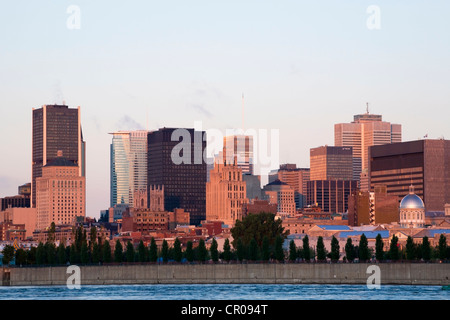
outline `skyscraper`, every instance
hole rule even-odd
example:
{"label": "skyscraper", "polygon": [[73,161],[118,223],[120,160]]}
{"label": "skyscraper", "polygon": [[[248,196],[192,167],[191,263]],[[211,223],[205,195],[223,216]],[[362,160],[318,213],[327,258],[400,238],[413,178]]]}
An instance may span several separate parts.
{"label": "skyscraper", "polygon": [[400,124],[393,124],[383,121],[381,115],[370,114],[368,110],[365,114],[354,115],[354,121],[350,123],[345,123],[335,124],[335,146],[345,146],[353,148],[353,179],[361,182],[362,191],[368,191],[368,175],[367,173],[369,164],[368,149],[370,146],[394,143],[401,142],[402,136]]}
{"label": "skyscraper", "polygon": [[181,208],[190,213],[191,224],[198,225],[206,216],[206,183],[207,175],[206,171],[207,165],[203,158],[206,147],[206,133],[203,131],[196,131],[192,129],[161,128],[148,134],[148,186],[155,185],[164,186],[164,203],[166,211],[173,211],[177,208]]}
{"label": "skyscraper", "polygon": [[310,149],[310,180],[352,180],[353,176],[352,155],[352,147],[347,147],[324,146]]}
{"label": "skyscraper", "polygon": [[243,174],[253,174],[254,170],[253,155],[253,137],[249,135],[233,135],[224,137],[223,144],[223,161],[227,163],[234,163],[237,158],[237,164],[242,170]]}
{"label": "skyscraper", "polygon": [[147,153],[148,144],[147,140],[148,136],[148,131],[139,130],[141,131],[120,131],[112,133],[111,154],[110,203],[110,208],[117,204],[127,204],[132,207],[134,203],[133,199],[136,191],[147,189],[147,179],[148,151]]}
{"label": "skyscraper", "polygon": [[387,193],[396,196],[403,197],[409,194],[410,185],[413,185],[415,194],[423,199],[427,211],[444,211],[445,204],[450,202],[450,140],[438,140],[426,139],[379,146],[370,147],[370,186],[372,191],[378,185],[382,184],[387,186]]}
{"label": "skyscraper", "polygon": [[63,152],[64,156],[68,161],[72,161],[79,169],[78,175],[84,177],[86,172],[85,157],[85,142],[83,139],[81,124],[81,108],[70,108],[65,105],[45,105],[38,109],[33,109],[32,114],[32,206],[36,207],[36,179],[42,176],[42,167],[56,158],[59,150]]}

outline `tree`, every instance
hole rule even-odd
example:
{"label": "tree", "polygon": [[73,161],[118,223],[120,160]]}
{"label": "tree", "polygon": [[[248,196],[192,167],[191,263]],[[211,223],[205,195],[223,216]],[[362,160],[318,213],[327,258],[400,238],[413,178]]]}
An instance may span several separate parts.
{"label": "tree", "polygon": [[94,243],[97,243],[97,228],[93,226],[92,226],[90,230],[90,236],[89,234],[90,242],[90,248],[92,249]]}
{"label": "tree", "polygon": [[54,222],[51,222],[51,224],[48,230],[48,232],[47,236],[48,242],[54,242],[56,237],[56,227]]}
{"label": "tree", "polygon": [[238,260],[242,262],[244,260],[245,256],[245,247],[243,242],[241,238],[239,238],[237,239],[236,248],[236,252]]}
{"label": "tree", "polygon": [[98,243],[96,242],[94,242],[92,248],[92,263],[98,264],[100,261],[100,248]]}
{"label": "tree", "polygon": [[234,240],[232,243],[237,250],[238,240],[240,240],[245,247],[249,247],[250,241],[255,238],[259,248],[261,248],[264,237],[268,237],[270,245],[274,245],[277,236],[281,236],[283,241],[289,233],[285,232],[280,219],[275,220],[275,215],[271,213],[260,213],[258,214],[250,214],[241,220],[237,220],[235,226],[231,229],[231,233]]}
{"label": "tree", "polygon": [[146,248],[142,240],[140,240],[138,247],[138,258],[139,262],[145,262],[146,260]]}
{"label": "tree", "polygon": [[71,246],[70,245],[70,249],[69,258],[70,264],[77,264],[79,262],[78,259],[78,255],[77,251],[76,246],[73,242]]}
{"label": "tree", "polygon": [[447,256],[447,245],[446,238],[444,234],[441,234],[439,239],[438,248],[438,256],[440,260],[445,260]]}
{"label": "tree", "polygon": [[297,248],[293,239],[290,241],[289,250],[289,260],[292,261],[296,261],[297,257],[298,257],[297,252]]}
{"label": "tree", "polygon": [[326,252],[322,236],[319,236],[317,242],[317,247],[316,245],[317,251],[317,260],[320,261],[325,261],[326,259]]}
{"label": "tree", "polygon": [[302,239],[303,243],[303,257],[305,261],[309,262],[311,258],[311,255],[309,243],[309,239],[307,235],[304,235],[306,236]]}
{"label": "tree", "polygon": [[110,244],[108,240],[105,240],[102,246],[102,255],[103,263],[110,263],[112,259],[111,254],[111,248]]}
{"label": "tree", "polygon": [[413,240],[411,236],[408,236],[406,243],[406,259],[411,261],[416,259],[416,249]]}
{"label": "tree", "polygon": [[162,246],[160,256],[162,259],[164,263],[168,262],[168,258],[169,248],[167,241],[164,239],[162,243]]}
{"label": "tree", "polygon": [[399,238],[394,235],[393,235],[391,240],[389,252],[390,258],[391,260],[395,261],[399,260],[400,257],[399,256],[398,239]]}
{"label": "tree", "polygon": [[149,261],[152,262],[156,262],[158,257],[157,248],[156,242],[154,238],[152,236],[149,252]]}
{"label": "tree", "polygon": [[425,261],[429,261],[431,258],[431,247],[427,236],[425,236],[424,238],[423,236],[422,249],[422,259]]}
{"label": "tree", "polygon": [[231,259],[231,248],[230,243],[228,237],[226,240],[225,238],[223,249],[223,257],[225,261],[229,262]]}
{"label": "tree", "polygon": [[370,258],[370,252],[368,246],[368,242],[367,238],[364,233],[360,236],[358,255],[359,255],[359,260],[365,262],[363,261],[368,261]]}
{"label": "tree", "polygon": [[276,238],[275,245],[275,259],[280,262],[284,261],[285,257],[284,254],[283,245],[284,239],[282,235],[278,235]]}
{"label": "tree", "polygon": [[114,253],[114,261],[118,263],[122,262],[123,260],[123,249],[122,245],[119,240],[116,240],[116,243]]}
{"label": "tree", "polygon": [[340,249],[339,242],[335,237],[333,234],[331,242],[331,248],[330,257],[332,261],[338,261],[340,257]]}
{"label": "tree", "polygon": [[58,247],[57,251],[58,261],[59,264],[62,265],[66,264],[67,260],[66,251],[66,249],[63,243],[61,242]]}
{"label": "tree", "polygon": [[346,239],[348,240],[347,241],[345,247],[346,256],[346,260],[350,262],[353,262],[354,258],[355,260],[355,256],[354,252],[355,248],[353,244],[352,245],[352,240],[350,237]]}
{"label": "tree", "polygon": [[18,248],[15,254],[15,259],[16,265],[25,265],[27,262],[27,254],[25,250],[21,248]]}
{"label": "tree", "polygon": [[187,260],[187,261],[192,262],[194,261],[194,256],[193,245],[192,241],[188,241],[186,245],[185,255]]}
{"label": "tree", "polygon": [[134,262],[135,258],[134,246],[133,245],[130,240],[129,242],[128,240],[126,248],[126,261],[129,262]]}
{"label": "tree", "polygon": [[211,258],[213,262],[218,262],[219,259],[218,244],[214,237],[213,239],[210,248],[210,252]]}
{"label": "tree", "polygon": [[264,236],[262,244],[262,260],[264,261],[268,261],[270,258],[270,247],[269,238],[266,236]]}
{"label": "tree", "polygon": [[81,248],[81,262],[82,264],[86,264],[89,263],[89,253],[87,243],[86,241],[83,241]]}
{"label": "tree", "polygon": [[[37,247],[36,256],[36,262],[38,265],[42,265],[46,263],[46,254],[44,244],[41,242],[40,241]],[[5,259],[5,256],[4,257]]]}
{"label": "tree", "polygon": [[200,239],[199,242],[199,244],[197,248],[198,256],[198,261],[202,262],[202,263],[206,261],[208,258],[208,251],[207,251],[204,239]]}
{"label": "tree", "polygon": [[10,245],[6,245],[2,251],[3,255],[3,264],[7,265],[8,264],[14,259],[14,247]]}
{"label": "tree", "polygon": [[376,237],[375,250],[375,256],[376,260],[381,261],[384,259],[384,252],[383,250],[384,244],[382,240],[381,234],[378,234]]}
{"label": "tree", "polygon": [[253,239],[250,241],[249,248],[249,260],[254,261],[258,260],[259,258],[259,250],[258,245],[255,239]]}
{"label": "tree", "polygon": [[27,263],[30,265],[32,265],[36,263],[36,254],[37,248],[33,246],[27,252],[26,250],[27,256]]}

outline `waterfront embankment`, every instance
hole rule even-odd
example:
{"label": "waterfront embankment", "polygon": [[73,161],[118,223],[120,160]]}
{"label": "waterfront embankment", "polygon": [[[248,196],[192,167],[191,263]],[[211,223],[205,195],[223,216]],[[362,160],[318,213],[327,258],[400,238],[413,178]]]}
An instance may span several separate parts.
{"label": "waterfront embankment", "polygon": [[[426,263],[388,263],[376,264],[379,268],[368,268],[374,264],[361,263],[347,264],[343,263],[333,264],[317,264],[313,263],[289,264],[252,264],[236,264],[154,265],[150,264],[87,266],[79,266],[79,278],[81,285],[154,284],[293,284],[368,284],[368,278],[378,276],[381,284],[420,285],[450,285],[450,264]],[[2,268],[2,286],[16,286],[67,285],[69,277],[74,275],[73,271],[63,266],[56,267],[24,267]]]}

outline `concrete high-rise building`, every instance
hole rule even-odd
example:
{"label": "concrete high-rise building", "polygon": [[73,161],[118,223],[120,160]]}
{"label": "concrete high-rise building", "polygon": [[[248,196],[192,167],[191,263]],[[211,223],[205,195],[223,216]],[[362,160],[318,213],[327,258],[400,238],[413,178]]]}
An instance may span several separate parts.
{"label": "concrete high-rise building", "polygon": [[310,179],[310,168],[297,168],[296,164],[282,164],[279,169],[272,171],[269,175],[269,183],[273,182],[277,179],[285,183],[286,183],[294,189],[294,193],[296,206],[296,209],[300,209],[306,207],[307,189],[307,184]]}
{"label": "concrete high-rise building", "polygon": [[207,175],[206,171],[207,165],[203,158],[206,148],[206,133],[203,131],[195,131],[194,129],[174,128],[162,128],[157,131],[153,131],[148,134],[148,185],[156,185],[164,187],[164,201],[165,211],[169,211],[173,212],[175,208],[181,208],[190,213],[191,224],[198,225],[206,218],[206,183]]}
{"label": "concrete high-rise building", "polygon": [[384,145],[370,147],[370,165],[369,170],[371,191],[379,184],[387,185],[387,193],[402,198],[409,194],[409,188],[413,184],[416,195],[423,199],[427,211],[444,211],[445,204],[450,202],[450,140],[437,140],[428,139]]}
{"label": "concrete high-rise building", "polygon": [[381,115],[370,114],[367,109],[366,114],[354,115],[354,122],[336,124],[334,129],[335,133],[335,146],[339,146],[352,147],[353,153],[353,180],[361,181],[361,188],[364,188],[363,191],[367,191],[368,183],[368,177],[367,173],[369,165],[368,149],[370,146],[387,144],[401,142],[402,138],[401,128],[401,124],[393,124],[383,121]]}
{"label": "concrete high-rise building", "polygon": [[345,213],[348,209],[348,198],[357,188],[357,181],[353,180],[312,180],[308,182],[308,194],[307,201],[308,205],[318,206],[323,212],[336,213]]}
{"label": "concrete high-rise building", "polygon": [[246,195],[246,183],[243,179],[242,169],[235,164],[231,163],[222,164],[216,163],[213,170],[210,173],[210,181],[206,183],[206,220],[218,220],[231,227],[235,225],[236,220],[242,220],[243,216],[243,205],[248,202]]}
{"label": "concrete high-rise building", "polygon": [[295,196],[294,189],[286,183],[280,180],[276,180],[264,186],[263,191],[265,193],[265,197],[269,202],[271,204],[277,204],[277,213],[283,215],[294,215],[296,212]]}
{"label": "concrete high-rise building", "polygon": [[128,204],[131,208],[134,203],[133,198],[136,191],[142,190],[146,190],[147,186],[147,179],[148,151],[147,153],[148,144],[147,139],[148,135],[148,131],[139,130],[141,131],[122,131],[111,133],[113,137],[110,150],[111,154],[110,191],[110,207],[114,207],[117,204]]}
{"label": "concrete high-rise building", "polygon": [[352,147],[321,146],[323,147],[314,148],[310,149],[310,180],[353,180],[353,164]]}
{"label": "concrete high-rise building", "polygon": [[223,142],[223,159],[224,163],[234,163],[236,157],[237,161],[237,165],[242,169],[243,174],[254,174],[253,149],[253,137],[248,135],[232,135],[224,137]]}
{"label": "concrete high-rise building", "polygon": [[57,157],[58,150],[62,151],[66,159],[73,162],[78,168],[78,175],[84,177],[86,172],[85,157],[86,144],[83,138],[81,123],[81,108],[70,108],[65,105],[45,105],[38,109],[33,109],[32,114],[32,202],[32,206],[36,207],[36,179],[42,176],[42,168],[48,163]]}
{"label": "concrete high-rise building", "polygon": [[38,230],[43,230],[49,227],[52,222],[56,224],[74,224],[77,217],[86,217],[85,205],[86,191],[85,177],[79,176],[79,167],[73,162],[64,157],[62,152],[58,150],[58,156],[46,164],[42,169],[42,177],[36,178],[36,205],[37,217],[36,226]]}

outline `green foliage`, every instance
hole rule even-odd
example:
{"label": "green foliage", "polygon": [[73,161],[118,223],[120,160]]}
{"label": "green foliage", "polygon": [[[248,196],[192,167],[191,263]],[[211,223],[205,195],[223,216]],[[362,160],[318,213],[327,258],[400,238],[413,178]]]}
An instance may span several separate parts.
{"label": "green foliage", "polygon": [[6,245],[3,250],[2,252],[3,256],[3,264],[6,265],[10,263],[13,260],[14,256],[14,247],[10,245]]}
{"label": "green foliage", "polygon": [[425,236],[424,238],[423,236],[422,247],[422,259],[425,261],[429,261],[431,258],[431,248],[430,243],[427,236]]}
{"label": "green foliage", "polygon": [[408,236],[406,243],[406,259],[412,261],[410,260],[415,260],[417,256],[416,253],[416,247],[411,236]]}
{"label": "green foliage", "polygon": [[398,237],[397,237],[394,235],[393,235],[391,240],[389,252],[390,258],[391,260],[396,261],[400,259],[398,244]]}
{"label": "green foliage", "polygon": [[167,241],[164,239],[162,243],[162,247],[161,249],[160,256],[162,259],[164,263],[168,262],[169,252],[169,247]]}
{"label": "green foliage", "polygon": [[237,257],[239,261],[243,261],[244,260],[246,251],[245,248],[244,244],[241,238],[238,238],[237,240],[236,247],[236,251]]}
{"label": "green foliage", "polygon": [[317,247],[316,245],[317,251],[317,260],[320,261],[325,261],[326,259],[326,250],[324,244],[323,237],[319,236],[317,242]]}
{"label": "green foliage", "polygon": [[346,258],[347,261],[352,262],[355,258],[355,246],[353,245],[352,240],[351,238],[347,238],[347,241],[345,246]]}
{"label": "green foliage", "polygon": [[438,258],[441,260],[445,260],[447,257],[447,242],[446,238],[444,234],[441,234],[439,239],[438,248]]}
{"label": "green foliage", "polygon": [[16,251],[15,256],[16,262],[15,260],[16,265],[26,265],[27,263],[27,253],[24,249],[20,248]]}
{"label": "green foliage", "polygon": [[383,247],[384,249],[384,244],[382,239],[381,234],[378,234],[376,238],[375,249],[375,256],[376,260],[380,261],[384,260],[384,252]]}
{"label": "green foliage", "polygon": [[129,262],[134,262],[135,258],[134,246],[133,245],[130,240],[129,242],[128,240],[126,248],[126,261]]}
{"label": "green foliage", "polygon": [[198,259],[197,260],[201,262],[205,262],[208,258],[208,250],[207,252],[205,241],[202,239],[200,239],[199,242],[199,244],[197,248],[197,255]]}
{"label": "green foliage", "polygon": [[363,262],[368,261],[370,258],[370,251],[368,246],[368,242],[367,238],[364,233],[360,237],[358,254],[359,256],[359,260]]}
{"label": "green foliage", "polygon": [[192,241],[188,241],[186,245],[185,256],[187,260],[187,261],[192,262],[194,261],[194,254],[193,245]]}
{"label": "green foliage", "polygon": [[105,263],[110,263],[112,260],[111,252],[111,248],[110,244],[108,240],[105,240],[105,241],[102,246],[102,261]]}
{"label": "green foliage", "polygon": [[330,257],[332,261],[338,261],[340,257],[340,252],[339,241],[335,238],[334,234],[331,241],[331,248]]}
{"label": "green foliage", "polygon": [[302,255],[303,253],[303,259],[308,262],[310,261],[311,257],[311,253],[309,243],[309,239],[307,235],[305,235],[305,236],[302,240],[303,244],[302,249],[303,247]]}
{"label": "green foliage", "polygon": [[142,240],[139,242],[138,249],[138,261],[141,262],[145,262],[147,259],[147,249],[144,244]]}
{"label": "green foliage", "polygon": [[289,260],[291,261],[295,261],[297,258],[298,257],[297,248],[295,244],[294,240],[292,240],[290,241],[289,250]]}
{"label": "green foliage", "polygon": [[280,262],[284,261],[285,258],[284,253],[283,247],[282,247],[284,239],[281,235],[279,235],[276,237],[275,244],[275,250],[274,255],[275,253],[275,259]]}
{"label": "green foliage", "polygon": [[89,253],[87,243],[86,241],[83,241],[81,248],[80,256],[82,265],[83,264],[88,264],[89,262]]}
{"label": "green foliage", "polygon": [[235,226],[230,230],[233,237],[233,246],[237,249],[239,239],[245,247],[248,247],[252,239],[255,239],[259,248],[261,248],[264,237],[268,237],[270,245],[274,245],[277,236],[281,236],[283,240],[287,237],[287,234],[282,226],[282,220],[275,220],[275,215],[270,213],[261,213],[257,214],[250,214],[241,220],[237,220]]}
{"label": "green foliage", "polygon": [[58,247],[57,252],[58,264],[62,265],[66,264],[67,260],[66,251],[66,249],[62,241]]}
{"label": "green foliage", "polygon": [[231,248],[230,243],[228,237],[226,240],[225,238],[223,249],[223,259],[228,262],[231,260]]}
{"label": "green foliage", "polygon": [[123,249],[122,245],[119,240],[116,240],[116,243],[114,253],[114,261],[118,263],[122,262],[123,260]]}
{"label": "green foliage", "polygon": [[94,242],[92,246],[92,263],[98,264],[100,261],[100,247],[98,243],[96,242]]}
{"label": "green foliage", "polygon": [[40,242],[37,247],[36,256],[36,264],[39,265],[44,265],[46,262],[46,251],[43,243],[41,242]]}
{"label": "green foliage", "polygon": [[268,261],[270,258],[270,254],[271,254],[270,250],[270,246],[269,239],[267,236],[264,236],[262,246],[261,253],[263,262],[264,261]]}
{"label": "green foliage", "polygon": [[212,240],[212,242],[210,248],[210,252],[211,258],[213,262],[218,262],[219,259],[218,244],[214,237]]}
{"label": "green foliage", "polygon": [[149,252],[149,261],[152,262],[156,262],[158,257],[157,247],[155,239],[152,236]]}
{"label": "green foliage", "polygon": [[259,250],[258,245],[255,239],[252,239],[250,242],[249,246],[248,255],[249,260],[254,261],[260,260],[259,259]]}

